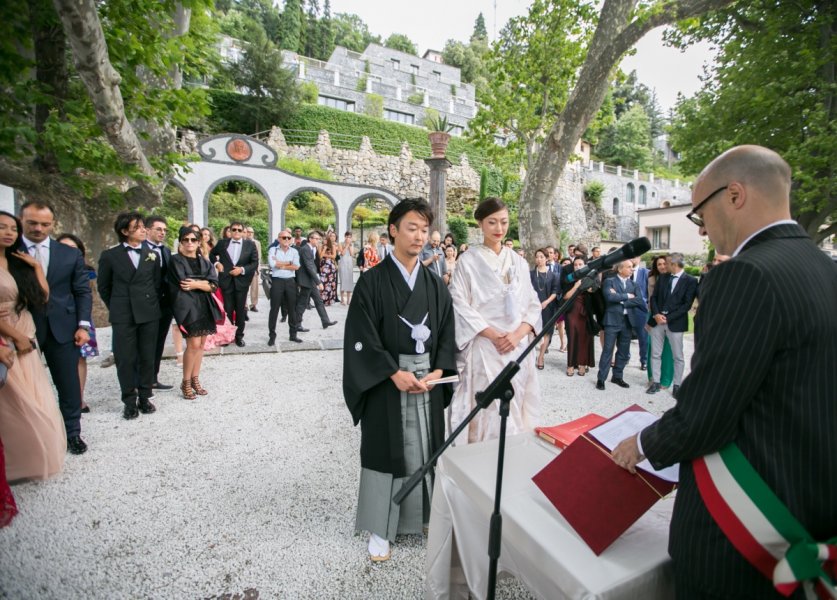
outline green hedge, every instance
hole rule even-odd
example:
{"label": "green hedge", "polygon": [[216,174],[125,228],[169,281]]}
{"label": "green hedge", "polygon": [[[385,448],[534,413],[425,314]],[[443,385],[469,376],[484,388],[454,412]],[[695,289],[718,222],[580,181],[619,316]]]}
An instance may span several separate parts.
{"label": "green hedge", "polygon": [[[361,136],[368,136],[375,151],[380,154],[396,155],[400,154],[400,144],[404,141],[408,142],[414,155],[429,156],[430,148],[426,129],[394,122],[361,114],[343,111],[323,106],[303,105],[279,124],[282,129],[315,131],[326,130],[330,133],[357,136],[355,149],[359,149]],[[466,153],[473,164],[484,162],[483,154],[474,146],[462,138],[452,136],[447,153],[448,160],[459,165],[461,154]]]}

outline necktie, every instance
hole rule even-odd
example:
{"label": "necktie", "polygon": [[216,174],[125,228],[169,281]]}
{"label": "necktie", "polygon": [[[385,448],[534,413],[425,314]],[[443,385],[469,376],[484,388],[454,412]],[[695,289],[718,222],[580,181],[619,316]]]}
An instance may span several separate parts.
{"label": "necktie", "polygon": [[41,265],[45,274],[47,271],[48,265],[47,265],[45,253],[41,252],[41,247],[39,244],[35,244],[30,248],[34,249],[34,257]]}

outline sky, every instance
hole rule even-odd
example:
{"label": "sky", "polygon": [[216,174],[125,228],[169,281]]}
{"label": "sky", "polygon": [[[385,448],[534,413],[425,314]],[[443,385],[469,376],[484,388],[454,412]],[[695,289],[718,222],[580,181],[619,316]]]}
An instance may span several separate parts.
{"label": "sky", "polygon": [[[404,33],[416,44],[421,55],[428,49],[442,50],[448,38],[467,42],[478,14],[483,13],[490,39],[494,38],[509,18],[525,14],[532,0],[421,0],[331,0],[331,13],[344,12],[358,14],[367,24],[371,32],[385,38],[392,33]],[[626,72],[635,69],[640,82],[656,90],[660,104],[665,112],[674,105],[678,91],[689,97],[701,87],[698,77],[702,72],[702,65],[712,58],[708,45],[696,46],[683,53],[676,49],[663,46],[661,28],[648,33],[637,45],[637,55],[624,58],[622,67]]]}

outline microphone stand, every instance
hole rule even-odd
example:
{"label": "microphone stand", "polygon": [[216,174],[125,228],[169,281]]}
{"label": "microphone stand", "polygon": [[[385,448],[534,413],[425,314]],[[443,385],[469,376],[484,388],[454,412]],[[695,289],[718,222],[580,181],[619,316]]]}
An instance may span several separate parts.
{"label": "microphone stand", "polygon": [[500,428],[494,503],[494,508],[491,516],[488,547],[489,563],[487,599],[494,600],[496,591],[497,565],[501,550],[502,528],[502,517],[500,513],[507,419],[514,392],[511,381],[515,374],[520,370],[522,362],[548,332],[552,332],[558,319],[565,314],[579,294],[593,286],[598,271],[593,269],[580,280],[581,284],[548,321],[516,360],[510,361],[486,388],[475,395],[476,406],[450,435],[436,452],[407,480],[393,497],[395,503],[400,504],[406,497],[435,465],[438,458],[453,442],[475,417],[479,411],[491,405],[494,400],[499,400]]}

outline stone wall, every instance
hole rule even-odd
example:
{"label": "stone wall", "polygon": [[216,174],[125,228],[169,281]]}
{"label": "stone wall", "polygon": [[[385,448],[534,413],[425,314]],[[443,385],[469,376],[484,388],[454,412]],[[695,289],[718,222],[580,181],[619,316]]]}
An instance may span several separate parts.
{"label": "stone wall", "polygon": [[[288,156],[302,160],[313,159],[334,174],[336,180],[385,188],[402,197],[429,197],[429,168],[422,160],[413,158],[409,144],[403,143],[400,156],[382,155],[375,153],[368,138],[364,136],[359,150],[332,148],[327,130],[320,132],[316,146],[289,146],[279,128],[273,127],[267,142],[281,157]],[[464,188],[476,192],[479,188],[479,175],[469,164],[467,156],[463,155],[460,165],[452,165],[447,174],[447,187],[449,191]]]}

